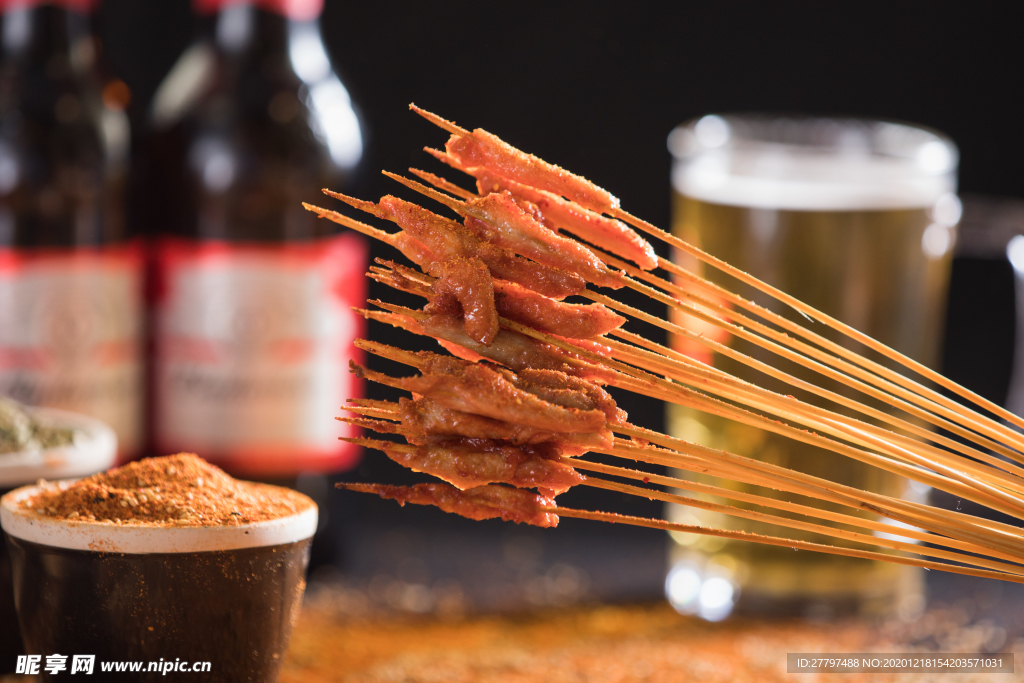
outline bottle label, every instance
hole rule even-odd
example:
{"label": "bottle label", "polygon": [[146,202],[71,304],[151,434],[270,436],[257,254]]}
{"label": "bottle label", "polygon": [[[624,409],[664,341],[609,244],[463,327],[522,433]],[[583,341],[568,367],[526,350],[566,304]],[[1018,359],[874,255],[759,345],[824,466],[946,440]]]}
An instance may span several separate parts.
{"label": "bottle label", "polygon": [[363,332],[364,319],[351,309],[365,304],[367,245],[360,236],[350,233],[309,243],[264,245],[201,241],[167,240],[160,243],[156,258],[154,406],[155,442],[160,453],[193,452],[236,473],[255,475],[290,475],[305,471],[332,472],[352,467],[359,450],[338,437],[355,435],[355,428],[336,420],[346,399],[359,396],[361,386],[349,370],[349,361],[358,355],[353,341]]}
{"label": "bottle label", "polygon": [[98,0],[0,0],[0,12],[6,12],[11,9],[28,9],[40,5],[45,5],[50,4],[54,6],[84,14],[88,14],[94,11],[98,3]]}
{"label": "bottle label", "polygon": [[143,251],[139,244],[129,244],[90,249],[0,249],[0,393],[25,403],[69,410],[96,417],[111,426],[118,436],[121,459],[137,454],[142,446],[143,408],[142,335],[143,311]]}
{"label": "bottle label", "polygon": [[310,21],[319,17],[323,8],[323,0],[193,0],[192,5],[194,10],[197,14],[204,15],[212,14],[232,5],[245,4],[250,4],[267,11],[276,13],[296,21]]}

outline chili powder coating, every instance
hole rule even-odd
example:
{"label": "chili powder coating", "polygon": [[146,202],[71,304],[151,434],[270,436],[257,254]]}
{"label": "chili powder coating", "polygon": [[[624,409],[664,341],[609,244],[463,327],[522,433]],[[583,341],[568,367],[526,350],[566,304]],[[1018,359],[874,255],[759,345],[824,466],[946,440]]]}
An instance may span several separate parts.
{"label": "chili powder coating", "polygon": [[285,488],[237,480],[193,454],[183,454],[142,460],[73,482],[43,483],[41,492],[20,502],[22,508],[50,518],[73,521],[148,526],[232,526],[261,522],[293,515],[309,506],[308,500],[300,494]]}

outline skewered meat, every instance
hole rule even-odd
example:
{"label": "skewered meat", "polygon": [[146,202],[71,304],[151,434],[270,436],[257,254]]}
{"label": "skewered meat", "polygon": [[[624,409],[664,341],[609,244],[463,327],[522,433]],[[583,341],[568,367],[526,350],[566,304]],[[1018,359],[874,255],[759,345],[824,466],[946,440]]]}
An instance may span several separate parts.
{"label": "skewered meat", "polygon": [[499,281],[493,283],[497,313],[501,316],[543,331],[569,338],[582,339],[600,336],[621,326],[626,319],[600,304],[572,304],[554,301],[515,283]]}
{"label": "skewered meat", "polygon": [[622,274],[609,269],[592,250],[580,243],[560,235],[541,223],[529,214],[507,193],[496,193],[462,202],[405,177],[385,172],[387,176],[449,207],[464,217],[466,227],[479,238],[532,259],[542,264],[579,273],[587,280],[601,286],[620,288],[625,282]]}
{"label": "skewered meat", "polygon": [[[621,326],[625,319],[602,304],[569,304],[546,297],[518,284],[492,278],[491,289],[494,293],[494,306],[499,316],[563,338],[577,340],[600,336]],[[433,305],[424,309],[429,313],[457,314],[463,309],[446,305],[444,300],[438,301],[436,294],[437,285],[416,271],[391,262],[380,261],[389,266],[390,270],[372,267],[370,277],[396,288],[431,300]],[[604,346],[592,350],[606,355],[611,350]],[[481,283],[480,290],[487,288],[486,284]]]}
{"label": "skewered meat", "polygon": [[[526,211],[550,227],[568,231],[596,245],[633,261],[646,271],[658,266],[657,256],[651,244],[645,240],[630,227],[618,220],[606,217],[548,191],[529,186],[496,174],[484,167],[467,167],[451,154],[427,148],[429,153],[445,163],[476,178],[480,196],[496,192],[509,192]],[[420,171],[412,171],[436,186],[465,199],[472,198],[471,194],[435,175]]]}
{"label": "skewered meat", "polygon": [[443,406],[451,409],[513,422],[546,431],[570,433],[581,432],[597,432],[605,427],[605,415],[601,410],[570,408],[546,401],[527,391],[517,388],[502,374],[484,365],[445,356],[423,353],[426,359],[421,368],[423,374],[417,377],[393,378],[352,364],[354,371],[361,376],[386,384],[429,397]]}
{"label": "skewered meat", "polygon": [[[507,383],[507,387],[526,392],[541,400],[572,411],[603,413],[607,422],[614,424],[624,424],[627,416],[604,389],[592,383],[557,371],[528,369],[519,374],[501,366],[483,365],[426,352],[413,353],[383,344],[364,342],[360,347],[376,355],[420,368],[423,375],[438,374],[465,380],[468,372],[482,374],[484,380],[495,386]],[[518,443],[538,443],[544,441],[563,440],[569,437],[560,426],[548,423],[541,427],[510,423],[505,412],[496,417],[485,417],[470,407],[481,398],[471,395],[460,408],[422,396],[413,402],[405,399],[398,403],[355,401],[354,412],[403,421],[403,434],[412,435],[456,435],[468,437],[512,440]],[[354,366],[355,371],[374,380],[401,388],[408,388],[408,379],[396,379]],[[481,382],[465,382],[459,386],[448,386],[448,392],[469,391],[482,387]],[[593,435],[599,443],[608,436],[603,432]]]}
{"label": "skewered meat", "polygon": [[557,495],[584,481],[584,477],[559,459],[557,447],[550,443],[533,446],[514,446],[486,439],[459,439],[440,444],[411,446],[384,441],[375,442],[377,447],[385,452],[390,459],[413,471],[427,473],[464,490],[495,483],[508,483],[520,488],[541,487]]}
{"label": "skewered meat", "polygon": [[484,167],[500,175],[534,187],[538,187],[568,198],[589,209],[602,213],[618,208],[619,202],[617,198],[583,178],[529,154],[524,153],[482,129],[476,129],[470,138],[454,134],[446,144],[446,151],[465,165]]}
{"label": "skewered meat", "polygon": [[[415,334],[433,337],[446,349],[457,357],[470,361],[491,360],[516,370],[531,368],[558,370],[577,377],[600,383],[610,383],[616,379],[616,372],[589,362],[565,350],[512,330],[502,328],[490,346],[481,345],[466,334],[460,319],[456,316],[437,314],[430,316],[408,309],[378,301],[373,301],[390,312],[361,311],[368,318],[403,328]],[[581,345],[587,344],[587,340],[580,340]]]}
{"label": "skewered meat", "polygon": [[440,216],[409,202],[390,196],[383,197],[379,204],[355,199],[339,193],[327,192],[332,196],[353,206],[395,223],[408,235],[401,244],[393,242],[405,255],[428,272],[437,264],[457,258],[475,257],[483,261],[496,277],[515,282],[557,300],[579,292],[585,288],[585,281],[580,275],[561,269],[543,265],[518,256],[510,250],[496,246],[476,236],[459,223]]}
{"label": "skewered meat", "polygon": [[475,520],[482,520],[495,518],[547,528],[558,526],[558,515],[541,509],[557,507],[552,499],[520,489],[495,485],[483,486],[463,491],[446,484],[419,484],[409,487],[368,484],[352,484],[338,483],[337,487],[368,493],[374,493],[384,498],[395,500],[400,504],[411,503],[421,505],[433,505],[445,511]]}
{"label": "skewered meat", "polygon": [[409,105],[412,110],[439,126],[453,133],[447,146],[448,150],[467,165],[487,167],[504,176],[532,186],[542,188],[573,200],[589,209],[599,212],[606,212],[619,207],[619,200],[608,192],[585,179],[539,158],[521,151],[482,129],[476,129],[471,133],[441,118],[414,105]]}
{"label": "skewered meat", "polygon": [[465,225],[479,237],[495,244],[512,250],[545,265],[556,267],[579,273],[587,280],[601,286],[618,288],[624,285],[621,274],[608,269],[592,251],[578,242],[560,235],[544,225],[517,204],[512,195],[506,192],[498,192],[460,203],[456,209],[466,216]]}
{"label": "skewered meat", "polygon": [[616,403],[607,391],[593,383],[556,371],[527,368],[519,372],[516,386],[551,402],[568,407],[575,407],[579,409],[597,409],[604,413],[608,422],[614,424],[625,424],[629,418],[626,412],[617,407]]}
{"label": "skewered meat", "polygon": [[644,270],[650,270],[658,265],[657,256],[652,245],[621,221],[603,216],[547,191],[528,186],[488,172],[484,169],[471,169],[467,172],[477,177],[479,193],[508,192],[517,199],[531,204],[543,218],[558,228],[572,233],[596,245],[633,261]]}
{"label": "skewered meat", "polygon": [[613,443],[612,433],[606,429],[595,433],[559,433],[451,409],[429,398],[422,397],[415,400],[404,398],[400,399],[396,416],[401,422],[401,432],[412,444],[435,443],[440,439],[456,436],[479,439],[507,440],[515,444],[536,444],[554,441],[565,455],[575,456],[594,448],[610,448]]}
{"label": "skewered meat", "polygon": [[[455,438],[484,439],[507,441],[512,445],[535,445],[544,443],[554,445],[563,456],[576,457],[594,450],[614,448],[614,435],[609,429],[594,433],[579,433],[565,434],[553,433],[504,422],[485,417],[447,409],[435,403],[429,407],[421,404],[428,400],[422,397],[414,401],[403,398],[415,407],[401,413],[402,423],[362,417],[338,417],[337,420],[381,433],[402,435],[411,445],[441,445]],[[373,414],[356,407],[346,409],[350,412]],[[399,413],[394,413],[383,417],[396,418]],[[448,422],[447,417],[455,417]]]}
{"label": "skewered meat", "polygon": [[602,343],[596,339],[587,339],[571,338],[553,334],[552,336],[575,345],[587,351],[606,358],[612,358],[612,350],[610,346]]}
{"label": "skewered meat", "polygon": [[529,368],[556,370],[589,380],[607,382],[614,378],[614,373],[607,369],[585,361],[562,349],[511,330],[501,329],[490,346],[481,345],[466,334],[458,318],[448,315],[435,315],[419,324],[415,323],[419,334],[424,334],[461,346],[478,355],[495,361],[517,371]]}
{"label": "skewered meat", "polygon": [[476,258],[456,258],[433,266],[438,278],[432,285],[432,300],[424,310],[429,313],[452,313],[461,313],[466,333],[477,342],[489,346],[499,331],[498,313],[495,304],[495,297],[491,274],[484,263]]}

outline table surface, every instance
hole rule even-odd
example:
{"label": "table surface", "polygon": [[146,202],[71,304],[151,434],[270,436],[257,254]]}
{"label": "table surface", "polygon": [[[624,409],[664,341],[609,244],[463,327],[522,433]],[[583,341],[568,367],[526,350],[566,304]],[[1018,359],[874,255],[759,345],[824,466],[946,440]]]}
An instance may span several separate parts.
{"label": "table surface", "polygon": [[[717,625],[678,615],[661,600],[668,539],[660,532],[566,520],[565,529],[537,529],[498,522],[471,522],[425,508],[411,515],[407,509],[370,506],[373,514],[355,518],[346,531],[347,555],[343,571],[313,571],[308,596],[281,679],[283,683],[334,681],[480,682],[555,681],[795,681],[785,670],[786,652],[856,652],[863,648],[878,652],[1024,652],[1024,585],[932,572],[925,574],[929,598],[927,612],[912,621],[781,621],[730,619]],[[935,674],[876,675],[869,679],[847,673],[842,680],[943,680]],[[950,674],[949,680],[1017,681],[1014,676]]]}
{"label": "table surface", "polygon": [[[795,681],[786,671],[786,653],[1014,652],[1016,657],[1016,674],[851,674],[843,674],[843,683],[866,681],[1024,681],[1024,587],[933,572],[929,577],[929,588],[937,597],[923,614],[909,621],[856,619],[834,620],[732,618],[716,624],[680,615],[662,601],[616,604],[587,602],[498,612],[435,609],[423,614],[377,606],[369,608],[342,584],[313,585],[296,625],[280,683],[397,683],[507,683],[588,681],[593,683]],[[27,682],[25,677],[0,678],[0,683]],[[829,680],[812,674],[800,676],[800,681]]]}
{"label": "table surface", "polygon": [[[992,623],[974,621],[959,607],[946,607],[930,611],[913,622],[874,623],[861,620],[814,622],[802,620],[774,621],[734,619],[714,624],[679,615],[663,603],[633,605],[580,607],[505,615],[449,619],[430,617],[339,618],[328,609],[309,607],[303,613],[295,633],[280,683],[360,682],[457,683],[472,681],[478,683],[586,681],[590,682],[767,681],[794,681],[786,671],[787,652],[905,652],[937,649],[946,652],[978,652],[1001,636]],[[995,681],[990,674],[844,674],[842,681]],[[994,649],[1024,655],[1024,638]],[[1019,655],[1016,674],[1000,674],[998,681],[1024,680]],[[819,680],[814,674],[800,680]]]}

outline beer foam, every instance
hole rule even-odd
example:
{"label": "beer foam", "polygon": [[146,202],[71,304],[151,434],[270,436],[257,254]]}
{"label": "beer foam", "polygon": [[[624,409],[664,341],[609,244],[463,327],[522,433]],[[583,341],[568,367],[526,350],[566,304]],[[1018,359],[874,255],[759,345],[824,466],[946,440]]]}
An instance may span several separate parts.
{"label": "beer foam", "polygon": [[29,408],[33,417],[46,424],[73,429],[75,433],[74,443],[48,449],[0,454],[0,489],[21,486],[42,479],[57,479],[81,477],[105,470],[115,463],[117,448],[117,439],[113,430],[101,421],[75,413],[45,408]]}
{"label": "beer foam", "polygon": [[313,500],[294,492],[309,504],[293,515],[231,526],[168,526],[114,523],[76,519],[57,519],[22,507],[23,502],[36,496],[51,484],[22,487],[7,494],[0,501],[0,525],[9,536],[37,544],[66,549],[111,553],[134,554],[175,553],[219,551],[289,544],[311,538],[317,528],[318,510]]}
{"label": "beer foam", "polygon": [[898,123],[852,119],[830,119],[749,115],[727,116],[709,115],[672,130],[667,143],[675,161],[672,176],[673,188],[686,196],[711,203],[755,208],[801,210],[872,210],[932,207],[942,196],[955,192],[958,151],[952,142],[934,131]]}
{"label": "beer foam", "polygon": [[720,150],[706,153],[696,160],[677,161],[672,173],[673,187],[683,195],[709,203],[767,209],[814,211],[896,209],[931,207],[943,196],[956,191],[955,179],[951,173],[926,174],[911,160],[864,155],[838,156],[787,151],[767,154],[755,151]]}

